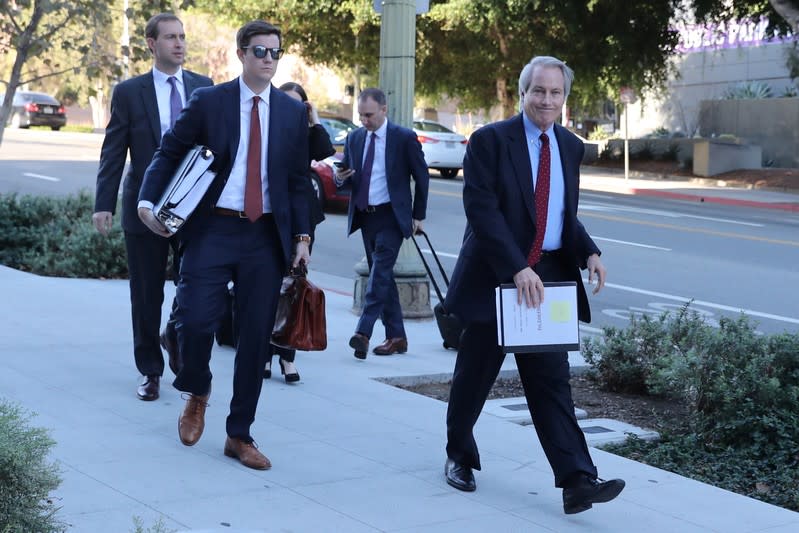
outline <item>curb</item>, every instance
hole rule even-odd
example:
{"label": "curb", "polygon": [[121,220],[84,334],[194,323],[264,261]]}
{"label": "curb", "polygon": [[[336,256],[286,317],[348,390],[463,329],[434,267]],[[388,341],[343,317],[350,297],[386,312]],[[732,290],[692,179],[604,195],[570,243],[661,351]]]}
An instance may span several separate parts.
{"label": "curb", "polygon": [[702,203],[712,203],[724,205],[782,210],[799,213],[799,202],[768,202],[720,197],[682,193],[652,189],[630,188],[628,190],[631,194],[658,197],[677,200],[694,201]]}

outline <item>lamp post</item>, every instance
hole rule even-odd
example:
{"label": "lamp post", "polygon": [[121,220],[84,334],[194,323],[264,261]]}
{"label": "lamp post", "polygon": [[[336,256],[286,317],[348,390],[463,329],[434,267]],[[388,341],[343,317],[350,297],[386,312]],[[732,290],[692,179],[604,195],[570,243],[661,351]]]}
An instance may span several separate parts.
{"label": "lamp post", "polygon": [[[414,101],[416,14],[426,12],[430,2],[426,0],[375,0],[374,7],[378,13],[382,13],[380,47],[380,86],[386,94],[389,120],[404,127],[412,127]],[[401,245],[394,272],[404,318],[429,318],[433,316],[430,300],[430,289],[427,274],[413,245],[407,240]],[[369,274],[368,264],[364,257],[355,267],[357,275],[353,297],[353,312],[361,312]]]}

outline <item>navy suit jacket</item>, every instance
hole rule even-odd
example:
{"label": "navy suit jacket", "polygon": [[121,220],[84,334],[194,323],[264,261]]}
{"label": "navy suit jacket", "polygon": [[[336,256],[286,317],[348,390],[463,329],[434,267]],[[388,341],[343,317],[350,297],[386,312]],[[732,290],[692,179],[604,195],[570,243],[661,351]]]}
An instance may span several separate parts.
{"label": "navy suit jacket", "polygon": [[[467,222],[463,243],[453,274],[444,306],[466,324],[475,321],[488,322],[496,320],[495,289],[500,283],[512,283],[514,274],[527,267],[527,257],[535,236],[535,210],[532,183],[532,174],[522,115],[483,127],[471,136],[464,161],[464,184],[463,199]],[[568,130],[556,124],[554,129],[559,149],[565,184],[565,205],[562,249],[568,260],[568,278],[577,282],[579,319],[590,323],[590,309],[580,273],[581,268],[586,268],[587,259],[592,253],[601,253],[577,217],[579,190],[579,168],[585,150],[582,142]]]}
{"label": "navy suit jacket", "polygon": [[[405,238],[410,238],[412,231],[412,219],[425,220],[429,181],[429,174],[422,149],[415,133],[411,130],[388,122],[386,137],[385,165],[388,191],[393,212]],[[352,177],[344,182],[341,188],[352,187],[351,199],[356,197],[361,184],[362,168],[367,130],[362,127],[348,134],[343,157],[344,164],[356,171]],[[354,200],[349,202],[348,219],[348,232],[351,234],[360,228],[360,221],[355,215]],[[415,195],[411,196],[410,179],[413,175],[415,186]]]}
{"label": "navy suit jacket", "polygon": [[[172,129],[164,135],[160,147],[146,171],[139,199],[157,203],[178,166],[189,150],[196,145],[203,145],[211,149],[215,158],[211,168],[218,174],[199,206],[180,230],[181,240],[188,240],[205,226],[230,174],[237,153],[240,137],[240,93],[239,80],[235,79],[225,83],[195,91]],[[270,93],[269,109],[267,169],[270,204],[280,236],[286,266],[293,252],[292,235],[309,233],[308,190],[311,186],[306,174],[308,169],[308,120],[305,106],[272,86]]]}
{"label": "navy suit jacket", "polygon": [[[123,185],[122,214],[122,226],[125,232],[144,233],[149,232],[137,215],[138,197],[144,173],[161,141],[161,127],[152,71],[120,83],[114,88],[111,104],[111,114],[102,147],[95,194],[95,212],[104,211],[115,213],[120,183],[129,149],[131,163]],[[211,78],[183,70],[183,79],[187,101],[195,89],[213,85]]]}

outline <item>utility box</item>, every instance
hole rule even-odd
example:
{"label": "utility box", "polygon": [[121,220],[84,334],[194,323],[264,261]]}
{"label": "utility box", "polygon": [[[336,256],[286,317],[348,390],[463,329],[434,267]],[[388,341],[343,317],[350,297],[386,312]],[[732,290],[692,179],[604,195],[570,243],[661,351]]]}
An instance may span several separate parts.
{"label": "utility box", "polygon": [[707,177],[738,169],[758,169],[762,167],[762,150],[760,146],[742,143],[736,140],[716,139],[709,139],[705,140],[697,140],[693,147],[693,175]]}

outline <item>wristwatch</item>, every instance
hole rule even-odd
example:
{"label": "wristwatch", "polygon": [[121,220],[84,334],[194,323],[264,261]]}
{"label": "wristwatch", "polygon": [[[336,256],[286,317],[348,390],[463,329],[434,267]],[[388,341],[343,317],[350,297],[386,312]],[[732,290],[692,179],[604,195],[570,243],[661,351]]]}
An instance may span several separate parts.
{"label": "wristwatch", "polygon": [[304,242],[310,244],[311,240],[311,239],[310,235],[306,234],[299,234],[294,236],[294,242]]}

